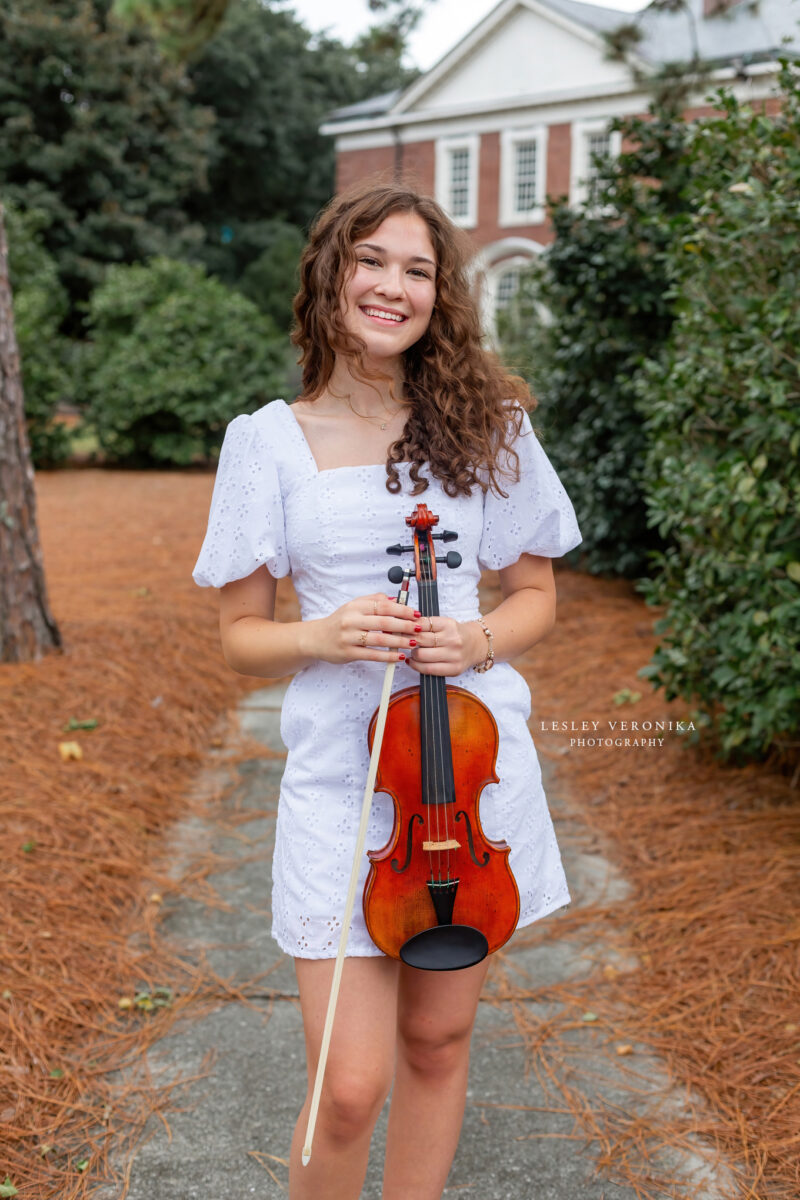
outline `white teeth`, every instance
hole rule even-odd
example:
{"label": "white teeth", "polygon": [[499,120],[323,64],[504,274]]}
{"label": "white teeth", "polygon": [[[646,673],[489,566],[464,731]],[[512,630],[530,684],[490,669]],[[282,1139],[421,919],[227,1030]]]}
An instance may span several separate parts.
{"label": "white teeth", "polygon": [[373,316],[385,319],[389,319],[398,322],[405,320],[403,315],[377,309],[369,308],[364,308],[363,310],[366,315]]}

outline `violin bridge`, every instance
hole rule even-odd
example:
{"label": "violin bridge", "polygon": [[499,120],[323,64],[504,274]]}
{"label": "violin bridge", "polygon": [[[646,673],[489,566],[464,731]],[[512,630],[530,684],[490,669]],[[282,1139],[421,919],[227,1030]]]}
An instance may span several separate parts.
{"label": "violin bridge", "polygon": [[457,840],[452,838],[444,841],[423,841],[422,848],[424,852],[451,850],[459,849],[461,845]]}

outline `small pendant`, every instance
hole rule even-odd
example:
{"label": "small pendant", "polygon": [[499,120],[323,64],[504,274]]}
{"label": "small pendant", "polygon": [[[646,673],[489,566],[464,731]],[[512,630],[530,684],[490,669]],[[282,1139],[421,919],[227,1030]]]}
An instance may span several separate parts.
{"label": "small pendant", "polygon": [[386,429],[388,422],[384,422],[380,425],[380,429],[383,431]]}

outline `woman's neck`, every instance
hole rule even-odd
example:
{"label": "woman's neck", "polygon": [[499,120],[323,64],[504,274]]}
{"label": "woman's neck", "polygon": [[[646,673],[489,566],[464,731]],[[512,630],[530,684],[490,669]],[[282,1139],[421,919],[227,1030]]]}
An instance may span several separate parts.
{"label": "woman's neck", "polygon": [[326,389],[327,394],[335,401],[355,409],[358,413],[372,417],[384,417],[388,414],[393,414],[405,406],[403,395],[402,363],[398,360],[378,365],[365,363],[368,370],[381,370],[381,378],[366,380],[353,373],[347,360],[338,355]]}

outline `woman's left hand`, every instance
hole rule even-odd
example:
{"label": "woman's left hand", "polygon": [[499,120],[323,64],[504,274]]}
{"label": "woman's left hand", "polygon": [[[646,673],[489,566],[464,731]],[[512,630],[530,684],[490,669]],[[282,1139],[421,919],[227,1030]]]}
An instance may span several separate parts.
{"label": "woman's left hand", "polygon": [[486,655],[486,637],[478,621],[459,622],[447,617],[436,616],[432,617],[423,616],[418,619],[413,636],[418,644],[407,654],[406,661],[411,668],[422,674],[457,676],[474,665],[483,661]]}

